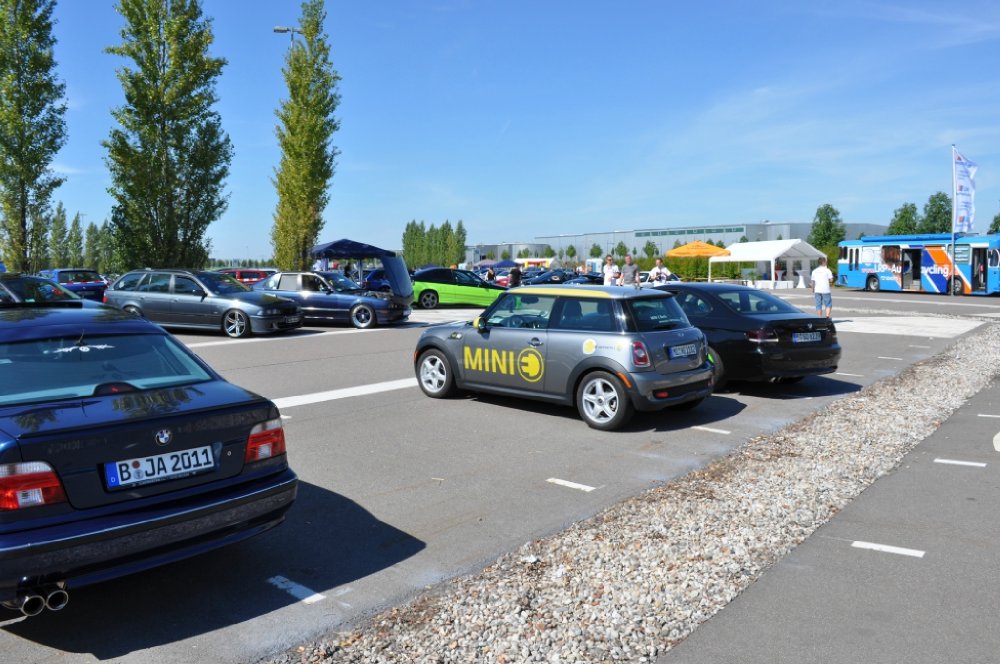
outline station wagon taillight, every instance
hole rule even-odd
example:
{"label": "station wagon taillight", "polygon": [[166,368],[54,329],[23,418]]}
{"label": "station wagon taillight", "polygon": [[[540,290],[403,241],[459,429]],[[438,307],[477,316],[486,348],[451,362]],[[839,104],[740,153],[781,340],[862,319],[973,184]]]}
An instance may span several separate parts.
{"label": "station wagon taillight", "polygon": [[632,358],[633,364],[637,367],[646,367],[650,366],[650,359],[648,351],[645,345],[642,341],[632,341]]}
{"label": "station wagon taillight", "polygon": [[286,448],[282,422],[279,418],[256,424],[249,434],[245,455],[245,462],[249,463],[266,459],[286,453]]}
{"label": "station wagon taillight", "polygon": [[0,464],[0,510],[8,511],[49,504],[65,502],[66,498],[61,482],[50,465],[44,462],[29,462],[25,463]]}
{"label": "station wagon taillight", "polygon": [[776,343],[779,341],[777,333],[772,329],[759,329],[746,332],[746,336],[749,341],[753,343]]}

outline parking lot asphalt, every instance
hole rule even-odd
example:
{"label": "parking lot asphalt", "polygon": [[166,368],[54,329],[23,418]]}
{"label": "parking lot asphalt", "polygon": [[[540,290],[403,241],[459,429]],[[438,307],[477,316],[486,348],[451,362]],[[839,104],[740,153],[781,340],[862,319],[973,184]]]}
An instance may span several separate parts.
{"label": "parking lot asphalt", "polygon": [[1000,608],[1000,559],[996,549],[1000,528],[996,505],[1000,504],[1000,451],[994,442],[1000,428],[1000,384],[994,383],[953,414],[937,431],[908,454],[895,472],[883,477],[678,646],[657,660],[659,664],[835,662],[898,663],[995,662],[1000,651],[1000,633],[995,629]]}
{"label": "parking lot asphalt", "polygon": [[[413,377],[412,350],[423,325],[474,318],[478,309],[417,310],[408,325],[360,331],[341,326],[311,327],[286,335],[234,341],[211,333],[177,335],[228,379],[278,401],[284,418],[291,463],[302,479],[299,499],[283,526],[243,544],[167,567],[74,592],[68,609],[27,620],[12,617],[0,623],[0,648],[9,662],[134,662],[251,661],[364,619],[373,612],[397,604],[446,579],[478,570],[497,556],[724,455],[755,435],[771,432],[857,390],[944,350],[958,337],[1000,313],[1000,304],[988,299],[892,296],[837,292],[834,312],[845,353],[838,374],[807,379],[794,386],[746,384],[710,398],[695,410],[682,414],[640,414],[620,433],[590,430],[572,410],[533,402],[480,396],[438,401],[422,396]],[[782,294],[807,310],[811,303],[808,293]],[[573,483],[595,488],[587,492],[572,488]]]}

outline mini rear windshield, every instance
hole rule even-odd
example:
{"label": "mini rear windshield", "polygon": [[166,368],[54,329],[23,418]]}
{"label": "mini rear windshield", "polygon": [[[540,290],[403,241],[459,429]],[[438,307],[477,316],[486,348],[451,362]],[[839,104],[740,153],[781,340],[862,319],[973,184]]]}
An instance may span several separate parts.
{"label": "mini rear windshield", "polygon": [[656,298],[636,298],[623,300],[630,313],[631,323],[630,327],[642,332],[673,329],[690,326],[690,323],[674,297],[658,297]]}
{"label": "mini rear windshield", "polygon": [[135,391],[204,382],[213,378],[176,340],[164,334],[85,336],[78,334],[68,337],[57,337],[37,340],[0,343],[0,405],[8,405],[77,398],[127,391]]}

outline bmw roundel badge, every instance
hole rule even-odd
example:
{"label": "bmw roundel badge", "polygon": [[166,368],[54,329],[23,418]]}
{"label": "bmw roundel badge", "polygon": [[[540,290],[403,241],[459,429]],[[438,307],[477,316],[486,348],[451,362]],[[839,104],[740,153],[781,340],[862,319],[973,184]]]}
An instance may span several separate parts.
{"label": "bmw roundel badge", "polygon": [[170,429],[161,429],[155,433],[154,438],[157,445],[161,446],[165,446],[169,444],[172,440],[173,435]]}

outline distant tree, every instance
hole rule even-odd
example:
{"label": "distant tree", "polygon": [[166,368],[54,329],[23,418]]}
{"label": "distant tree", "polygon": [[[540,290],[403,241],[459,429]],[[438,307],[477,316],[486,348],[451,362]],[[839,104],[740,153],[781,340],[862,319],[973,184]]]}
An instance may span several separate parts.
{"label": "distant tree", "polygon": [[543,252],[543,256],[547,258],[551,258],[555,256],[556,252],[552,248],[550,245],[546,245],[546,246]]}
{"label": "distant tree", "polygon": [[84,251],[82,221],[78,212],[74,217],[69,229],[66,242],[70,265],[67,267],[80,267],[84,266]]}
{"label": "distant tree", "polygon": [[567,247],[566,252],[566,256],[571,260],[575,259],[577,255],[577,251],[574,245],[571,244]]}
{"label": "distant tree", "polygon": [[58,202],[50,223],[49,234],[49,259],[52,267],[68,267],[70,262],[70,254],[67,243],[67,236],[68,230],[66,212],[62,202]]}
{"label": "distant tree", "polygon": [[531,256],[530,252],[528,248],[524,248],[517,253],[517,257],[520,258],[527,258]]}
{"label": "distant tree", "polygon": [[455,248],[457,262],[464,262],[466,255],[467,233],[462,220],[459,220],[455,227],[453,237],[453,245]]}
{"label": "distant tree", "polygon": [[48,246],[37,243],[46,241],[49,205],[52,193],[64,180],[51,173],[50,164],[66,141],[65,112],[65,87],[56,76],[52,14],[56,4],[56,0],[0,0],[0,254],[8,270],[33,272],[41,268],[39,261],[47,258]]}
{"label": "distant tree", "polygon": [[621,259],[628,253],[628,248],[623,241],[619,241],[614,249],[614,253]]}
{"label": "distant tree", "polygon": [[229,203],[223,189],[232,157],[231,141],[222,129],[220,116],[212,107],[217,101],[215,83],[227,61],[209,56],[208,50],[214,40],[210,21],[203,17],[199,0],[118,0],[117,9],[124,19],[120,45],[108,47],[107,52],[131,61],[116,71],[124,93],[125,104],[111,111],[118,125],[103,144],[107,151],[106,163],[112,178],[108,191],[114,200],[110,221],[117,245],[130,264],[160,267],[200,267],[208,261],[211,245],[206,233],[210,224],[220,217]]}
{"label": "distant tree", "polygon": [[988,232],[991,234],[995,234],[1000,233],[1000,213],[998,213],[993,219]]}
{"label": "distant tree", "polygon": [[590,257],[594,258],[598,258],[604,253],[603,250],[599,244],[595,243],[590,249],[589,253]]}
{"label": "distant tree", "polygon": [[[677,248],[681,246],[682,246],[683,243],[678,239],[676,239],[673,244],[673,248]],[[743,240],[740,241],[745,241],[745,236]]]}
{"label": "distant tree", "polygon": [[121,259],[116,245],[114,241],[113,232],[108,223],[104,223],[100,228],[99,245],[99,259],[96,268],[103,273],[119,273],[125,270],[124,262]]}
{"label": "distant tree", "polygon": [[633,257],[637,257],[639,253],[637,248],[635,247],[633,247],[631,253],[631,254]]}
{"label": "distant tree", "polygon": [[565,255],[565,251],[564,248],[560,247],[557,254],[560,261],[562,261]]}
{"label": "distant tree", "polygon": [[653,241],[649,240],[645,244],[643,248],[643,252],[647,258],[651,259],[655,257],[659,252],[657,245]]}
{"label": "distant tree", "polygon": [[87,225],[84,235],[83,264],[88,267],[96,269],[96,267],[99,263],[100,245],[99,230],[96,223],[92,222]]}
{"label": "distant tree", "polygon": [[281,151],[281,158],[273,180],[278,197],[271,237],[276,260],[282,269],[308,269],[312,262],[309,251],[316,243],[324,224],[322,216],[329,200],[330,182],[333,177],[338,150],[332,145],[333,134],[340,128],[334,114],[341,100],[336,88],[340,77],[333,67],[330,57],[330,47],[322,26],[326,15],[324,0],[303,0],[298,29],[303,39],[292,41],[287,51],[282,71],[288,91],[288,98],[282,101],[276,113],[279,121],[276,133]]}
{"label": "distant tree", "polygon": [[807,241],[808,243],[821,250],[826,247],[834,246],[845,238],[845,228],[838,210],[829,204],[823,204],[817,209]]}
{"label": "distant tree", "polygon": [[916,233],[919,222],[919,217],[916,205],[912,203],[904,203],[902,206],[896,209],[887,230],[887,235],[899,235],[912,234]]}
{"label": "distant tree", "polygon": [[776,240],[783,240],[783,235],[779,233],[776,238]]}
{"label": "distant tree", "polygon": [[508,250],[503,250],[501,253],[501,260],[510,260],[511,256],[510,251]]}
{"label": "distant tree", "polygon": [[918,224],[917,233],[950,233],[952,229],[952,198],[943,192],[938,192],[930,196],[923,210],[923,215]]}
{"label": "distant tree", "polygon": [[491,250],[486,254],[486,258],[490,260],[495,260],[496,256],[495,257],[495,252]]}
{"label": "distant tree", "polygon": [[746,235],[742,235],[744,236],[741,236],[738,242],[740,243],[744,243],[749,242],[749,240]]}

